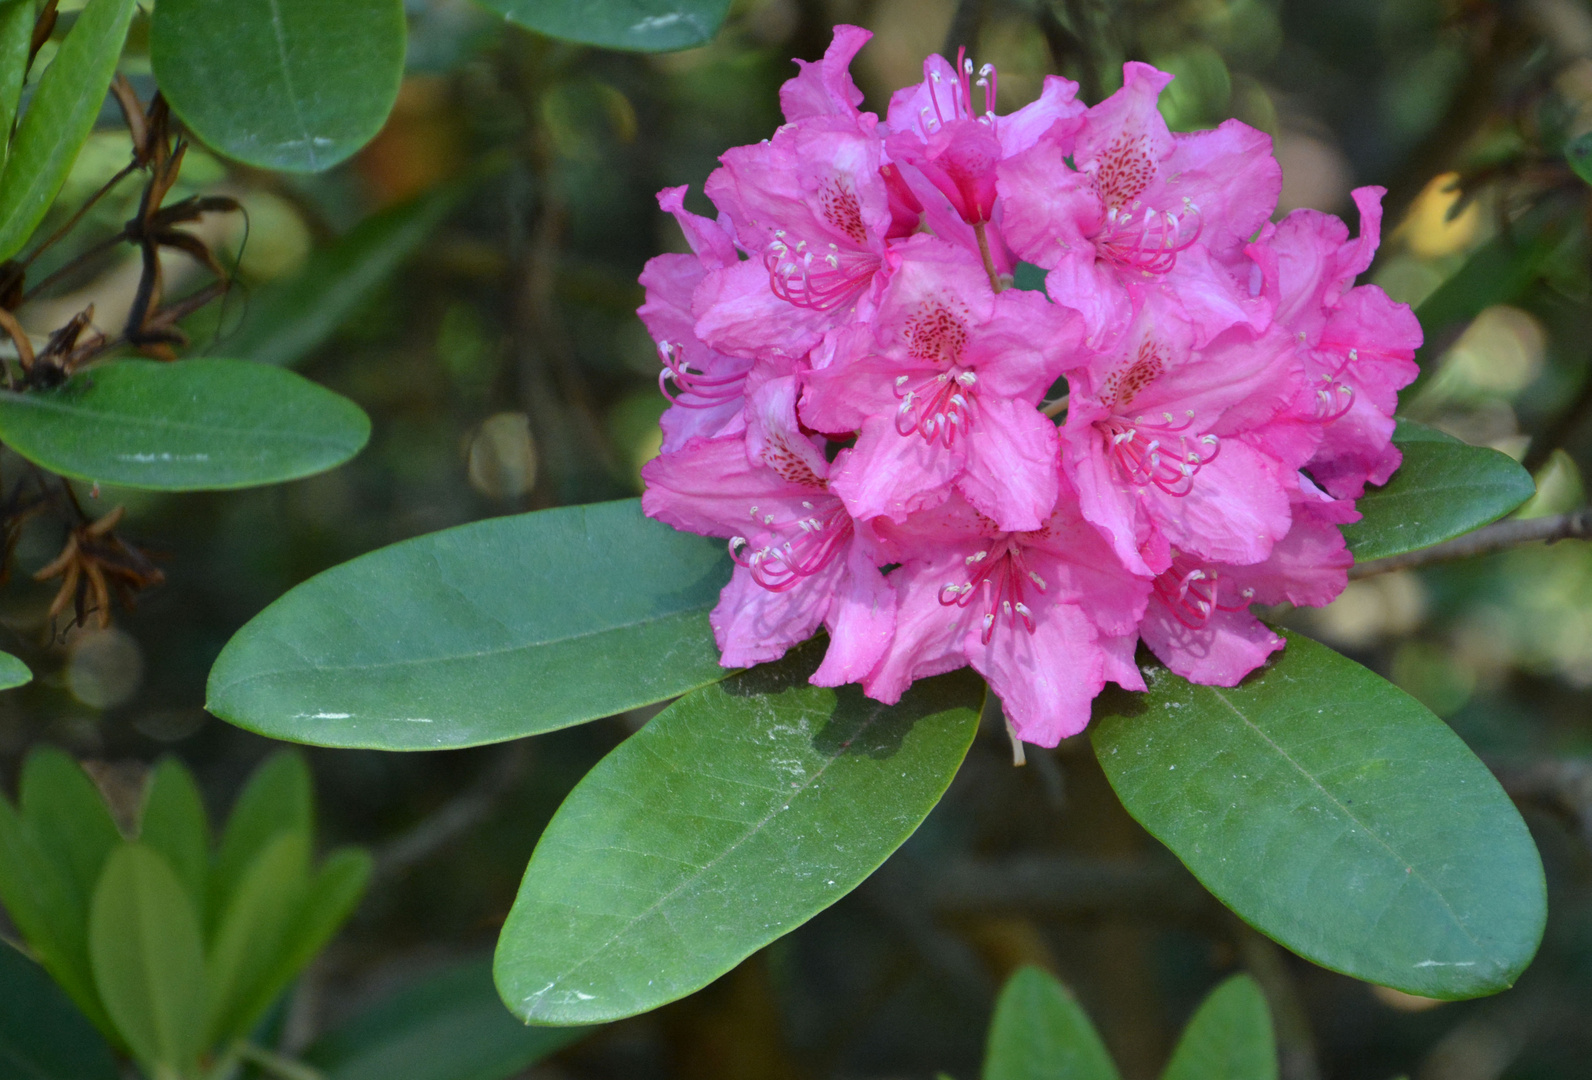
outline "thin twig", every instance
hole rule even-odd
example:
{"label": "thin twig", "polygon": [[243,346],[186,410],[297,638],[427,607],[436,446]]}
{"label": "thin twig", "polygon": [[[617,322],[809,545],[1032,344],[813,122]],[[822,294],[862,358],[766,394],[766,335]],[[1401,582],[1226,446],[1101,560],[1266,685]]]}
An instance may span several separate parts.
{"label": "thin twig", "polygon": [[1048,417],[1055,418],[1065,414],[1069,406],[1070,394],[1065,392],[1059,398],[1042,403],[1041,412]]}
{"label": "thin twig", "polygon": [[1350,568],[1349,577],[1354,579],[1492,553],[1527,543],[1592,538],[1592,507],[1584,507],[1571,513],[1538,518],[1505,520],[1443,543],[1419,550],[1369,561]]}

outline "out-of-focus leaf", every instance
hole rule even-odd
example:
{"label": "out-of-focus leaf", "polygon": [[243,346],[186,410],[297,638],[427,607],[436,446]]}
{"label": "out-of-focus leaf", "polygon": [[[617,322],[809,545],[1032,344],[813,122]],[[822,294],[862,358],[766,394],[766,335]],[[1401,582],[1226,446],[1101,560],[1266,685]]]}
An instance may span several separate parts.
{"label": "out-of-focus leaf", "polygon": [[302,269],[291,278],[268,285],[250,298],[244,323],[226,339],[226,349],[241,358],[291,367],[326,340],[375,289],[388,279],[446,217],[466,188],[452,186],[424,195],[366,219],[332,244],[313,252]]}
{"label": "out-of-focus leaf", "polygon": [[15,119],[26,74],[35,19],[35,0],[0,0],[0,177],[8,158],[12,125]]}
{"label": "out-of-focus leaf", "polygon": [[673,697],[725,677],[706,618],[728,576],[729,560],[721,542],[682,533],[642,516],[637,499],[486,520],[400,543],[334,568],[291,590],[238,632],[223,650],[209,676],[207,708],[217,716],[272,737],[322,745],[392,749],[428,749],[477,745],[553,730]]}
{"label": "out-of-focus leaf", "polygon": [[309,884],[310,835],[292,830],[280,832],[257,853],[231,891],[226,907],[221,911],[207,954],[205,971],[209,1010],[204,1041],[207,1046],[245,1036],[275,995],[266,995],[265,987],[288,943],[294,923],[302,914]]}
{"label": "out-of-focus leaf", "polygon": [[12,920],[47,971],[103,1033],[114,1036],[115,1030],[99,1001],[88,953],[87,933],[88,901],[75,887],[70,867],[63,861],[47,858],[27,824],[4,797],[0,794],[0,898]]}
{"label": "out-of-focus leaf", "polygon": [[282,482],[325,471],[351,459],[369,439],[370,421],[354,403],[289,371],[235,360],[191,359],[171,363],[125,359],[79,375],[57,390],[25,393],[0,391],[0,440],[25,458],[53,472],[79,479],[157,491],[228,489]]}
{"label": "out-of-focus leaf", "polygon": [[320,172],[342,161],[377,134],[394,104],[402,76],[406,33],[402,0],[227,0],[164,0],[154,9],[149,52],[156,80],[174,112],[206,143],[225,154],[256,167],[301,172]]}
{"label": "out-of-focus leaf", "polygon": [[1259,986],[1247,975],[1236,975],[1219,985],[1201,1004],[1182,1034],[1161,1080],[1277,1080],[1278,1065],[1270,1012]]}
{"label": "out-of-focus leaf", "polygon": [[41,78],[29,106],[18,125],[0,181],[0,262],[18,254],[42,219],[65,180],[80,149],[92,129],[106,95],[136,4],[135,0],[89,0]]}
{"label": "out-of-focus leaf", "polygon": [[1362,520],[1343,527],[1344,538],[1358,562],[1428,547],[1496,520],[1524,503],[1536,490],[1531,476],[1516,461],[1491,448],[1471,446],[1440,431],[1406,420],[1400,420],[1393,439],[1403,454],[1403,463],[1384,487],[1368,489],[1356,505]]}
{"label": "out-of-focus leaf", "polygon": [[493,984],[490,960],[460,965],[390,996],[310,1046],[302,1059],[321,1070],[328,1080],[505,1080],[590,1032],[591,1028],[559,1028],[524,1026],[507,1011]]}
{"label": "out-of-focus leaf", "polygon": [[1352,976],[1427,997],[1464,999],[1508,988],[1537,951],[1546,913],[1542,864],[1524,822],[1493,776],[1446,724],[1381,677],[1294,632],[1284,651],[1235,689],[1193,685],[1155,665],[1146,668],[1147,695],[1104,694],[1098,703],[1093,745],[1108,778],[1130,814],[1179,856],[1209,890],[1250,924],[1309,960]]}
{"label": "out-of-focus leaf", "polygon": [[8,653],[0,652],[0,690],[18,687],[27,684],[32,678],[32,674],[25,663],[18,658]]}
{"label": "out-of-focus leaf", "polygon": [[1018,969],[1001,991],[989,1033],[983,1080],[1118,1080],[1118,1070],[1087,1015],[1061,982],[1035,967]]}
{"label": "out-of-focus leaf", "polygon": [[311,879],[303,902],[268,970],[254,985],[250,996],[239,1009],[242,1016],[259,1017],[294,979],[329,942],[357,906],[370,880],[373,864],[370,854],[360,849],[346,848],[333,852]]}
{"label": "out-of-focus leaf", "polygon": [[200,1052],[205,1018],[205,973],[199,923],[180,883],[160,855],[138,843],[119,847],[108,859],[93,900],[89,925],[90,948],[96,984],[106,1008],[138,1060],[181,1074],[190,1068]]}
{"label": "out-of-focus leaf", "polygon": [[210,859],[208,823],[201,797],[192,776],[178,758],[167,756],[157,765],[151,778],[141,816],[139,840],[164,858],[189,896],[201,925],[206,919]]}
{"label": "out-of-focus leaf", "polygon": [[39,965],[0,941],[0,1076],[22,1080],[118,1080],[119,1074],[109,1046]]}
{"label": "out-of-focus leaf", "polygon": [[1476,317],[1486,307],[1515,300],[1539,277],[1564,236],[1564,223],[1529,215],[1508,234],[1497,236],[1478,247],[1461,267],[1418,306],[1415,312],[1424,333],[1424,341],[1415,358],[1421,370],[1415,382],[1401,392],[1402,401],[1411,402],[1436,370],[1438,357],[1452,339],[1447,331]]}
{"label": "out-of-focus leaf", "polygon": [[554,38],[615,49],[649,52],[662,52],[689,48],[708,42],[716,34],[728,11],[730,0],[585,0],[581,3],[569,3],[565,0],[479,0],[484,6],[529,29]]}
{"label": "out-of-focus leaf", "polygon": [[806,921],[854,888],[910,836],[943,794],[972,742],[984,688],[968,671],[917,682],[896,707],[865,699],[855,685],[836,690],[808,685],[816,658],[810,646],[785,659],[691,693],[665,710],[593,768],[564,802],[539,841],[498,944],[496,982],[511,1010],[531,1023],[588,1024],[640,1013],[690,993],[731,969],[749,954]]}
{"label": "out-of-focus leaf", "polygon": [[53,747],[41,747],[30,754],[24,766],[20,787],[20,810],[41,852],[65,870],[73,885],[75,910],[85,917],[106,860],[122,839],[96,786],[75,760]]}
{"label": "out-of-focus leaf", "polygon": [[1569,141],[1565,147],[1565,157],[1571,168],[1582,180],[1592,185],[1592,132],[1587,132]]}
{"label": "out-of-focus leaf", "polygon": [[230,903],[239,883],[262,851],[283,831],[313,837],[315,830],[313,783],[308,767],[300,753],[291,750],[277,751],[257,768],[239,797],[226,824],[211,879],[209,909],[217,919]]}

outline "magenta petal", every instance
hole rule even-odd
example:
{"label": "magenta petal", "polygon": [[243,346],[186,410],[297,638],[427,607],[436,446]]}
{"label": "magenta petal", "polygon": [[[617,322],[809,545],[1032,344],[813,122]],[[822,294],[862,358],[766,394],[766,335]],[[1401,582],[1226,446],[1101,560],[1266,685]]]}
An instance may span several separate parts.
{"label": "magenta petal", "polygon": [[948,449],[938,441],[931,443],[915,433],[904,437],[896,429],[893,414],[871,416],[864,424],[858,441],[844,462],[837,462],[831,475],[831,490],[839,495],[854,518],[862,520],[883,516],[899,521],[911,513],[941,504],[950,496],[952,483],[964,468],[966,455],[961,445]]}
{"label": "magenta petal", "polygon": [[1091,701],[1104,685],[1104,659],[1095,641],[1095,630],[1081,609],[1067,604],[1049,604],[1036,611],[1034,632],[1009,624],[998,625],[987,646],[981,639],[982,628],[975,623],[966,630],[962,643],[974,668],[987,678],[1020,740],[1051,748],[1062,739],[1082,731],[1089,724]]}
{"label": "magenta petal", "polygon": [[796,58],[799,74],[785,83],[779,93],[781,107],[787,121],[796,121],[810,116],[833,115],[856,117],[864,96],[850,76],[849,65],[854,57],[871,38],[871,32],[859,27],[842,24],[835,26],[832,41],[821,60],[813,63]]}
{"label": "magenta petal", "polygon": [[1025,531],[1038,529],[1056,504],[1059,443],[1055,425],[1030,405],[1008,399],[992,398],[982,401],[970,434],[966,469],[956,483],[959,490],[1003,531]]}
{"label": "magenta petal", "polygon": [[1180,622],[1162,602],[1153,598],[1141,628],[1143,639],[1159,659],[1172,671],[1197,684],[1230,687],[1263,663],[1271,653],[1283,647],[1284,640],[1246,611],[1216,611],[1204,626],[1192,629]]}
{"label": "magenta petal", "polygon": [[832,594],[844,570],[844,562],[838,560],[784,592],[774,592],[754,582],[750,570],[737,565],[709,619],[721,652],[722,667],[745,667],[781,658],[790,647],[807,639],[816,631],[830,606]]}
{"label": "magenta petal", "polygon": [[906,564],[891,575],[898,599],[895,633],[885,654],[864,681],[865,694],[877,700],[894,705],[914,680],[954,670],[967,664],[961,645],[966,615],[961,608],[939,604],[940,588],[958,574],[969,549],[959,548],[938,555],[933,561]]}
{"label": "magenta petal", "polygon": [[825,620],[830,632],[830,644],[822,663],[810,680],[814,685],[833,686],[860,681],[869,675],[888,649],[895,630],[897,599],[891,585],[869,558],[862,544],[854,542],[845,558],[846,571],[836,589]]}

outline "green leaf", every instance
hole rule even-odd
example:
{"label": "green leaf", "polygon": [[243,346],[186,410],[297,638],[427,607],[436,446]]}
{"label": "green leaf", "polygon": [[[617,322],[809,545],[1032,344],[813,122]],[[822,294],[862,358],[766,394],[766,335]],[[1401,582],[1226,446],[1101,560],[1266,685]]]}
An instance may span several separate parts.
{"label": "green leaf", "polygon": [[344,160],[377,134],[394,104],[402,76],[406,35],[402,0],[228,0],[161,0],[152,17],[150,56],[156,80],[173,111],[209,146],[242,162],[261,168],[300,172],[321,172]]}
{"label": "green leaf", "polygon": [[19,105],[28,65],[32,35],[35,24],[35,0],[0,0],[0,175],[9,156],[10,136]]}
{"label": "green leaf", "polygon": [[230,489],[282,482],[329,470],[355,456],[369,438],[369,420],[354,403],[289,371],[237,360],[191,359],[167,363],[129,358],[79,375],[57,390],[21,394],[0,390],[0,440],[24,457],[51,471],[78,479],[144,489],[172,491]]}
{"label": "green leaf", "polygon": [[1321,966],[1418,995],[1441,998],[1475,997],[1508,988],[1529,962],[1542,937],[1546,890],[1539,856],[1516,809],[1491,774],[1442,720],[1377,675],[1299,634],[1290,633],[1285,651],[1234,689],[1192,685],[1157,666],[1146,667],[1149,693],[1098,698],[1093,741],[1097,756],[1127,811],[1178,856],[1213,894],[1255,928]]}
{"label": "green leaf", "polygon": [[9,653],[0,652],[0,690],[10,689],[24,685],[32,680],[32,674],[24,662]]}
{"label": "green leaf", "polygon": [[206,1001],[205,976],[199,922],[180,883],[161,856],[140,844],[126,844],[111,855],[94,896],[89,926],[90,947],[96,983],[106,1008],[139,1061],[180,1072],[190,1067],[200,1053]]}
{"label": "green leaf", "polygon": [[1028,966],[1014,973],[1001,992],[989,1033],[983,1080],[1117,1080],[1119,1073],[1086,1013],[1058,980],[1038,969]]}
{"label": "green leaf", "polygon": [[1592,132],[1588,132],[1568,141],[1565,148],[1565,157],[1572,170],[1584,181],[1592,185]]}
{"label": "green leaf", "polygon": [[103,104],[136,4],[135,0],[89,0],[40,79],[30,104],[19,123],[0,182],[0,262],[18,254],[47,212],[93,126]]}
{"label": "green leaf", "polygon": [[245,1036],[275,995],[263,991],[289,941],[294,922],[302,913],[309,886],[310,835],[300,831],[281,831],[256,855],[238,881],[222,911],[205,959],[209,1012],[204,1042],[208,1045]]}
{"label": "green leaf", "polygon": [[311,1046],[302,1058],[323,1072],[327,1080],[506,1080],[590,1032],[589,1028],[528,1027],[515,1019],[505,1008],[494,987],[489,960],[460,965],[390,996]]}
{"label": "green leaf", "polygon": [[118,1080],[118,1071],[109,1046],[39,965],[0,941],[0,1076],[20,1080]]}
{"label": "green leaf", "polygon": [[146,795],[141,816],[139,840],[164,858],[187,893],[201,924],[205,923],[210,866],[210,843],[208,822],[202,800],[191,774],[178,758],[169,756],[162,759],[154,770]]}
{"label": "green leaf", "polygon": [[53,747],[42,747],[33,751],[25,762],[20,787],[20,810],[41,852],[64,869],[73,886],[75,911],[85,917],[105,862],[122,839],[96,786],[75,760]]}
{"label": "green leaf", "polygon": [[210,673],[207,708],[215,715],[271,737],[321,745],[391,749],[430,749],[478,745],[553,730],[673,697],[725,677],[706,619],[731,568],[722,542],[685,534],[644,517],[635,499],[486,520],[403,542],[333,568],[287,593],[243,628],[225,647]]}
{"label": "green leaf", "polygon": [[301,270],[289,279],[272,283],[251,297],[243,324],[226,340],[228,350],[245,359],[283,366],[293,366],[333,335],[355,310],[417,250],[458,203],[466,188],[456,185],[423,195],[366,219],[337,241],[312,253]]}
{"label": "green leaf", "polygon": [[95,988],[87,943],[88,902],[75,887],[69,866],[64,861],[47,857],[33,833],[9,802],[0,794],[0,896],[12,920],[47,971],[102,1031],[115,1038],[115,1028],[104,1011]]}
{"label": "green leaf", "polygon": [[665,710],[598,764],[567,797],[538,843],[497,946],[496,980],[509,1008],[530,1023],[589,1024],[644,1012],[700,988],[852,890],[910,836],[942,795],[964,757],[977,726],[983,686],[968,671],[917,682],[897,707],[865,699],[855,685],[835,690],[808,685],[816,654],[810,646],[785,659],[694,692]]}
{"label": "green leaf", "polygon": [[330,941],[356,907],[370,880],[374,863],[369,854],[361,849],[346,848],[332,853],[309,883],[303,902],[271,964],[239,1007],[239,1016],[250,1018],[240,1023],[238,1028],[247,1029],[263,1014],[297,976]]}
{"label": "green leaf", "polygon": [[1363,519],[1342,528],[1348,547],[1358,562],[1420,549],[1460,535],[1498,519],[1520,506],[1536,492],[1530,473],[1506,455],[1486,447],[1471,446],[1440,431],[1406,420],[1400,420],[1393,439],[1404,455],[1403,463],[1384,487],[1368,489],[1356,505]]}
{"label": "green leaf", "polygon": [[230,904],[239,884],[260,854],[284,831],[312,838],[315,833],[313,782],[306,762],[299,752],[281,749],[268,757],[255,771],[239,797],[226,824],[211,878],[209,909],[217,919]]}
{"label": "green leaf", "polygon": [[576,5],[563,0],[479,0],[484,6],[505,16],[509,21],[550,37],[607,48],[647,52],[658,52],[685,49],[709,42],[717,32],[729,9],[729,0],[584,0]]}
{"label": "green leaf", "polygon": [[1277,1080],[1278,1064],[1270,1011],[1258,984],[1248,975],[1236,975],[1219,985],[1201,1004],[1182,1034],[1161,1080]]}

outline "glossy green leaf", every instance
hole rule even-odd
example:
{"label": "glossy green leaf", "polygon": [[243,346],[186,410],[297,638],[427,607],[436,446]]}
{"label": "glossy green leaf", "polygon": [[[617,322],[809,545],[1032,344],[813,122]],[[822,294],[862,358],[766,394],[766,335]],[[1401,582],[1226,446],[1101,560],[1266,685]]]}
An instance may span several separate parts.
{"label": "glossy green leaf", "polygon": [[1155,665],[1146,667],[1147,695],[1107,694],[1097,701],[1093,745],[1107,776],[1129,813],[1172,850],[1216,897],[1260,931],[1321,966],[1422,996],[1463,999],[1510,987],[1537,949],[1545,920],[1545,887],[1539,855],[1515,807],[1491,774],[1444,722],[1381,677],[1299,634],[1290,633],[1285,650],[1236,688],[1195,686]]}
{"label": "glossy green leaf", "polygon": [[206,982],[209,1004],[205,1041],[206,1045],[245,1036],[272,999],[264,989],[289,943],[294,922],[301,916],[309,888],[310,836],[302,831],[280,831],[256,855],[236,883],[220,916],[206,956]]}
{"label": "glossy green leaf", "polygon": [[11,1080],[118,1080],[119,1074],[109,1046],[39,965],[0,941],[0,1075]]}
{"label": "glossy green leaf", "polygon": [[1270,1012],[1259,985],[1248,975],[1236,975],[1223,982],[1203,1001],[1181,1036],[1161,1080],[1277,1080],[1278,1062]]}
{"label": "glossy green leaf", "polygon": [[322,172],[351,155],[378,133],[395,101],[402,75],[406,33],[402,0],[227,0],[161,0],[153,13],[150,54],[156,80],[174,112],[208,145],[231,157],[256,167],[297,172]]}
{"label": "glossy green leaf", "polygon": [[31,41],[35,23],[35,0],[0,0],[0,176],[9,156],[10,136],[19,105],[28,65]]}
{"label": "glossy green leaf", "polygon": [[1435,429],[1401,419],[1393,440],[1403,453],[1403,463],[1384,487],[1369,487],[1357,504],[1362,520],[1343,527],[1344,538],[1358,562],[1424,548],[1465,533],[1500,518],[1520,506],[1536,491],[1531,475],[1510,457],[1487,447],[1472,446]]}
{"label": "glossy green leaf", "polygon": [[204,965],[199,923],[182,887],[162,857],[142,844],[128,844],[117,849],[108,860],[94,897],[89,926],[90,948],[96,983],[107,1010],[139,1061],[177,1071],[190,1067],[202,1048],[206,998]]}
{"label": "glossy green leaf", "polygon": [[567,797],[538,843],[498,944],[495,972],[499,988],[513,1012],[532,1023],[588,1024],[643,1012],[701,988],[759,948],[806,921],[858,885],[918,827],[953,778],[976,729],[983,685],[967,671],[917,682],[896,707],[865,699],[855,685],[836,690],[808,685],[817,651],[810,646],[785,659],[689,694],[660,714],[597,765]]}
{"label": "glossy green leaf", "polygon": [[87,931],[88,903],[75,886],[70,868],[65,861],[48,857],[27,825],[6,798],[0,795],[0,901],[40,962],[77,1005],[103,1031],[112,1036],[115,1030],[99,1001],[88,954]]}
{"label": "glossy green leaf", "polygon": [[162,759],[153,771],[141,813],[139,840],[164,858],[187,893],[201,924],[205,923],[210,865],[210,846],[208,822],[202,800],[191,774],[178,758],[169,756]]}
{"label": "glossy green leaf", "polygon": [[358,453],[369,437],[369,420],[354,403],[291,372],[268,366],[235,360],[191,359],[169,363],[125,359],[79,375],[57,390],[26,393],[0,392],[0,440],[25,458],[53,472],[79,479],[155,491],[230,489],[282,482],[318,473],[344,463]]}
{"label": "glossy green leaf", "polygon": [[685,534],[641,516],[638,499],[486,520],[407,541],[333,568],[287,593],[243,628],[225,647],[210,673],[207,708],[223,719],[273,737],[321,745],[399,749],[460,747],[523,737],[664,700],[724,677],[706,618],[730,572],[723,542]]}
{"label": "glossy green leaf", "polygon": [[135,0],[89,0],[40,79],[37,89],[17,128],[0,182],[0,262],[19,253],[47,212],[93,126],[103,104],[136,4]]}
{"label": "glossy green leaf", "polygon": [[260,854],[284,831],[312,838],[315,833],[314,797],[312,777],[302,754],[291,750],[282,750],[271,754],[254,772],[236,802],[226,824],[212,874],[209,907],[217,918],[227,908],[241,881]]}
{"label": "glossy green leaf", "polygon": [[242,325],[225,339],[228,351],[244,359],[285,366],[296,364],[333,334],[361,304],[410,257],[456,205],[465,188],[453,186],[417,198],[366,219],[334,243],[313,252],[301,270],[289,279],[272,283],[251,297]]}
{"label": "glossy green leaf", "polygon": [[348,848],[333,852],[310,881],[302,903],[271,963],[239,1006],[239,1015],[252,1019],[262,1015],[301,972],[330,941],[357,906],[370,880],[374,862],[364,850]]}
{"label": "glossy green leaf", "polygon": [[983,1080],[1117,1080],[1119,1073],[1089,1018],[1064,985],[1038,968],[1026,967],[1016,972],[1001,991],[989,1033]]}
{"label": "glossy green leaf", "polygon": [[590,1032],[589,1028],[526,1027],[507,1012],[494,987],[489,960],[459,965],[389,997],[313,1044],[302,1058],[322,1071],[327,1080],[506,1080]]}
{"label": "glossy green leaf", "polygon": [[0,652],[0,690],[10,689],[24,685],[32,680],[32,674],[25,663],[18,658],[8,653]]}
{"label": "glossy green leaf", "polygon": [[565,0],[479,0],[484,6],[505,16],[510,21],[553,38],[616,49],[649,52],[678,50],[704,44],[714,37],[728,12],[729,0],[584,0],[580,3],[570,3]]}

